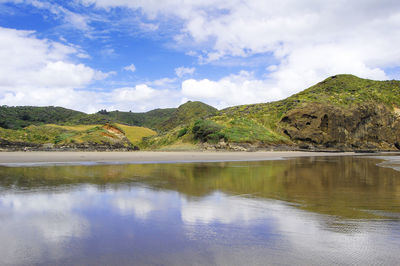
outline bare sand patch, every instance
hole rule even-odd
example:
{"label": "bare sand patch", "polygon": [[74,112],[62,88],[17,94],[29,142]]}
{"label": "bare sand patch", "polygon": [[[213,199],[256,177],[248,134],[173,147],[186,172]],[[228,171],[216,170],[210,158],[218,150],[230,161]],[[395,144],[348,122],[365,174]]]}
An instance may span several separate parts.
{"label": "bare sand patch", "polygon": [[243,161],[266,160],[275,160],[293,157],[335,156],[356,155],[352,152],[335,153],[327,152],[301,152],[297,151],[277,152],[188,152],[145,152],[142,151],[138,152],[0,152],[0,165],[25,164],[29,163],[36,164],[73,163],[93,162],[94,163],[164,163],[187,162],[200,162],[223,161]]}

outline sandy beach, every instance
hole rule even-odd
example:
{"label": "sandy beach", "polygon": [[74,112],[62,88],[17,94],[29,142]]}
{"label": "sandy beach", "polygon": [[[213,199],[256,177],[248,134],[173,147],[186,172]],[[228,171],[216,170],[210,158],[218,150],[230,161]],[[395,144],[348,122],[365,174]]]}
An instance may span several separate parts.
{"label": "sandy beach", "polygon": [[333,156],[356,155],[352,152],[335,153],[325,152],[302,152],[290,151],[288,152],[4,152],[0,153],[0,165],[38,164],[77,163],[89,162],[98,163],[157,163],[190,162],[232,161],[270,160],[294,157]]}

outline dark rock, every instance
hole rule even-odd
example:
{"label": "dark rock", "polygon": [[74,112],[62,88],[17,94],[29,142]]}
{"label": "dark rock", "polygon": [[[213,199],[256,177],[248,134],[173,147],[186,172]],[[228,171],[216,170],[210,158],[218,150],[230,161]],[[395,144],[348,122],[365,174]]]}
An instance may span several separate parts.
{"label": "dark rock", "polygon": [[396,150],[400,149],[400,120],[397,114],[384,105],[369,104],[367,103],[349,108],[343,108],[331,105],[314,103],[310,103],[306,105],[289,111],[281,120],[279,124],[282,133],[286,135],[303,149],[308,145],[312,145],[319,149],[328,148],[347,150]]}

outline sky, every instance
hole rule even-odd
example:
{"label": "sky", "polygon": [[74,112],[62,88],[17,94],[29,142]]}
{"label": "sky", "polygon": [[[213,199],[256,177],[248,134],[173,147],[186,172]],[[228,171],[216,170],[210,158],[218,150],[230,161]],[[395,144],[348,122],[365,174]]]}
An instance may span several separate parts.
{"label": "sky", "polygon": [[400,79],[400,0],[201,0],[81,0],[59,1],[33,0],[0,0],[0,105],[60,106],[93,114],[100,109],[141,112],[157,108],[176,107],[189,100],[202,101],[220,109],[235,105],[273,101],[285,98],[333,75],[346,73],[377,80]]}

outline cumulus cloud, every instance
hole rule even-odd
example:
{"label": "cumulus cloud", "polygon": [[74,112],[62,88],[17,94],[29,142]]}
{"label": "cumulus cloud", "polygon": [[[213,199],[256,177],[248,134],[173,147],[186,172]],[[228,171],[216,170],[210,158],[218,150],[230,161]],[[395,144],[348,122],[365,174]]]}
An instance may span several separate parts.
{"label": "cumulus cloud", "polygon": [[217,107],[218,108],[222,108],[234,105],[259,102],[263,102],[280,99],[284,95],[282,91],[274,86],[267,80],[261,80],[254,77],[253,73],[245,71],[241,71],[239,74],[233,74],[216,81],[205,79],[199,80],[189,79],[182,82],[182,95],[190,99],[204,101]]}
{"label": "cumulus cloud", "polygon": [[119,88],[115,89],[108,93],[106,98],[108,98],[111,105],[110,109],[116,109],[121,108],[125,110],[145,111],[158,108],[166,107],[170,107],[172,103],[177,103],[179,98],[179,93],[168,90],[159,89],[155,89],[145,84],[140,84],[133,87],[127,87]]}
{"label": "cumulus cloud", "polygon": [[40,39],[35,36],[35,32],[3,28],[0,27],[0,104],[13,105],[32,105],[39,106],[50,105],[67,107],[85,111],[97,111],[102,105],[102,100],[101,95],[93,91],[83,90],[94,81],[103,79],[114,73],[106,73],[99,71],[80,63],[75,63],[74,57],[78,56],[82,52],[75,47],[66,45],[45,39]]}
{"label": "cumulus cloud", "polygon": [[[397,74],[386,70],[399,68],[400,54],[398,47],[400,43],[400,2],[392,0],[375,1],[371,0],[361,1],[328,0],[324,1],[310,0],[301,1],[291,0],[236,0],[228,1],[218,0],[190,1],[176,0],[157,1],[125,0],[79,0],[73,3],[100,10],[99,14],[113,13],[112,8],[127,8],[138,12],[134,22],[147,31],[163,31],[163,25],[174,23],[167,35],[172,33],[170,40],[187,53],[198,58],[201,64],[214,64],[230,59],[240,65],[253,57],[271,57],[262,67],[266,71],[260,75],[246,70],[217,79],[187,79],[195,72],[195,68],[180,67],[175,69],[177,78],[188,78],[181,83],[181,91],[174,92],[178,82],[172,78],[164,79],[165,89],[159,92],[156,82],[161,84],[162,80],[146,82],[140,85],[133,84],[130,88],[118,88],[108,94],[94,94],[96,103],[83,105],[88,109],[111,107],[123,108],[140,105],[139,111],[158,105],[172,106],[187,99],[203,100],[220,108],[231,105],[276,100],[300,91],[332,75],[343,73],[351,73],[365,78],[380,79],[390,79]],[[36,38],[32,32],[0,29],[0,104],[50,104],[79,108],[90,92],[80,92],[75,88],[85,88],[95,80],[105,78],[107,74],[70,60],[70,56],[80,57],[86,55],[75,47]],[[18,0],[13,3],[29,3],[37,8],[48,11],[76,28],[90,29],[90,20],[83,14],[76,14],[63,7],[44,1]],[[58,97],[40,96],[44,91],[51,90],[58,93],[64,89],[68,96],[65,100]],[[108,47],[101,52],[106,57],[116,54],[114,48]],[[138,96],[140,89],[144,90],[144,96]],[[142,102],[129,102],[142,97]],[[127,94],[126,100],[118,96]],[[155,98],[147,97],[150,93]],[[76,98],[76,105],[71,102]]]}
{"label": "cumulus cloud", "polygon": [[181,78],[186,75],[191,75],[195,72],[195,68],[193,67],[194,68],[181,67],[177,67],[179,68],[175,68],[175,72],[178,77]]}
{"label": "cumulus cloud", "polygon": [[134,64],[130,64],[132,65],[125,66],[124,69],[124,70],[134,72],[136,71],[136,68]]}
{"label": "cumulus cloud", "polygon": [[[86,4],[93,4],[99,8],[125,7],[141,11],[149,19],[177,18],[184,22],[174,38],[178,45],[192,43],[195,48],[202,47],[196,51],[201,63],[210,63],[229,57],[245,58],[252,55],[271,54],[277,62],[266,71],[263,83],[268,83],[268,90],[280,89],[285,97],[299,91],[331,75],[343,73],[355,74],[365,78],[382,79],[392,78],[385,72],[385,68],[399,67],[400,54],[397,48],[400,43],[400,2],[391,0],[379,1],[344,1],[330,0],[324,1],[308,0],[304,1],[288,0],[250,0],[244,2],[240,0],[227,1],[217,0],[195,1],[168,0],[163,2],[155,1],[137,1],[81,0]],[[208,86],[216,82],[198,81]],[[187,85],[195,82],[191,80],[182,85]],[[184,87],[184,92],[189,90]]]}
{"label": "cumulus cloud", "polygon": [[[150,85],[142,84],[127,87],[110,89],[88,90],[87,87],[92,85],[97,80],[105,79],[116,72],[105,73],[80,63],[75,63],[81,51],[75,47],[44,39],[37,38],[34,32],[10,29],[0,27],[0,104],[12,105],[25,105],[44,106],[49,105],[60,106],[88,112],[95,112],[102,108],[113,109],[144,111],[160,107],[168,107],[173,106],[180,102],[177,94],[164,89],[157,90],[151,87],[173,82],[173,79],[159,80]],[[134,65],[128,66],[130,72],[134,69]]]}

